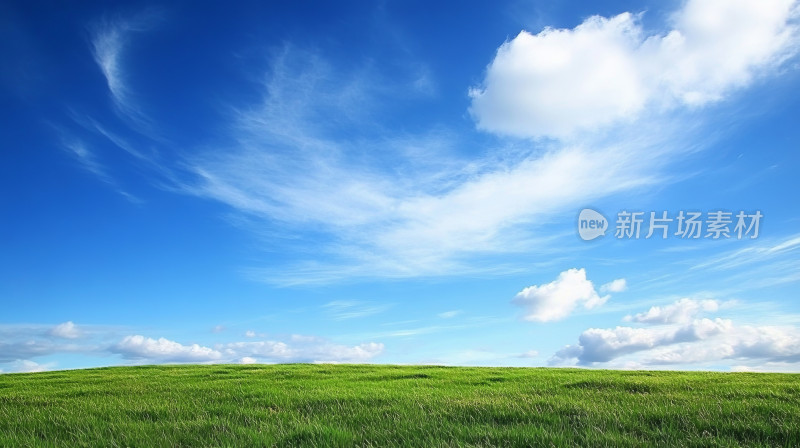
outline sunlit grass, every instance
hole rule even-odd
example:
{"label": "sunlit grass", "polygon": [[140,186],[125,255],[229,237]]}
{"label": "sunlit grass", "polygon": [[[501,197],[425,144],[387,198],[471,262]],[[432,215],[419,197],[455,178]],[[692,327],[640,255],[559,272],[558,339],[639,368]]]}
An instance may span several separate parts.
{"label": "sunlit grass", "polygon": [[636,446],[647,444],[666,446],[735,446],[739,445],[800,446],[800,375],[690,372],[649,372],[561,369],[495,368],[457,368],[414,366],[334,365],[212,365],[125,367],[28,374],[0,375],[0,445],[5,446],[549,446],[553,445]]}

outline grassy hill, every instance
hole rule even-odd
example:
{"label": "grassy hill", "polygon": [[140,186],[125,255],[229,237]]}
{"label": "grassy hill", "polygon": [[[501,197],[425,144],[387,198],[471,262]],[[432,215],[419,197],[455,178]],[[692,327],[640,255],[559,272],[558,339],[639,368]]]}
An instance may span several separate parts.
{"label": "grassy hill", "polygon": [[800,375],[776,374],[606,371],[598,370],[508,368],[457,368],[414,366],[342,365],[212,365],[124,367],[41,373],[0,375],[0,445],[5,446],[524,446],[579,445],[638,446],[645,444],[668,446],[800,446]]}

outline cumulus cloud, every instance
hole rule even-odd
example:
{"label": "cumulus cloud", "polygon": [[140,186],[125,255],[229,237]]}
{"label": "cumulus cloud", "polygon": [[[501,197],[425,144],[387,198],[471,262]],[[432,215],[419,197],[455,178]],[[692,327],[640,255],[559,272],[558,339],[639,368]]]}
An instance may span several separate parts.
{"label": "cumulus cloud", "polygon": [[383,352],[384,344],[372,342],[360,344],[355,346],[348,346],[315,340],[308,344],[303,341],[291,344],[279,341],[269,341],[237,342],[225,344],[222,349],[226,357],[264,358],[276,362],[344,362],[359,363],[368,361]]}
{"label": "cumulus cloud", "polygon": [[125,337],[122,341],[110,348],[111,352],[121,355],[125,358],[147,362],[174,362],[183,363],[230,362],[247,363],[262,359],[271,362],[346,362],[358,363],[365,362],[382,353],[384,349],[384,344],[372,342],[351,346],[336,344],[314,337],[301,337],[293,338],[288,342],[269,340],[232,342],[208,347],[197,344],[186,345],[163,338],[155,339],[137,335]]}
{"label": "cumulus cloud", "polygon": [[112,352],[119,354],[128,359],[140,359],[164,362],[210,362],[219,360],[223,357],[219,351],[196,344],[185,345],[163,338],[155,339],[138,335],[131,335],[126,337],[112,348]]}
{"label": "cumulus cloud", "polygon": [[[252,279],[284,284],[326,282],[363,276],[398,277],[507,272],[519,267],[479,262],[489,255],[551,250],[552,238],[541,238],[540,225],[552,216],[597,198],[662,182],[660,171],[686,147],[676,140],[692,134],[684,125],[664,120],[646,124],[638,122],[635,131],[606,139],[601,136],[499,151],[476,148],[446,132],[413,137],[386,132],[379,138],[330,138],[330,116],[337,127],[359,136],[366,119],[356,111],[372,107],[374,88],[368,76],[343,76],[317,55],[289,46],[272,61],[261,101],[248,107],[234,107],[231,141],[223,148],[195,154],[185,165],[196,176],[181,183],[183,192],[225,203],[254,223],[255,232],[271,229],[270,239],[305,231],[315,233],[313,257],[246,270]],[[509,132],[527,136],[571,133],[576,126],[590,128],[609,121],[634,118],[651,103],[681,103],[685,84],[674,75],[658,83],[649,72],[658,72],[660,47],[667,34],[647,36],[634,14],[624,14],[608,19],[595,17],[573,30],[547,30],[535,36],[525,32],[501,47],[482,87],[473,90],[472,112],[482,128],[510,127]],[[671,30],[700,36],[685,16],[694,14],[688,5],[672,18]],[[750,58],[735,67],[763,68],[780,59],[776,48],[769,61]],[[697,36],[680,45],[687,54],[703,41]],[[370,156],[376,147],[382,148],[383,164]],[[751,8],[751,4],[727,6],[718,2],[717,8]],[[673,92],[662,102],[654,92]],[[738,58],[724,55],[725,62]]]}
{"label": "cumulus cloud", "polygon": [[[236,217],[274,246],[286,243],[290,258],[279,264],[245,269],[250,278],[285,285],[367,277],[399,278],[432,275],[518,272],[519,264],[485,263],[486,256],[556,250],[552,233],[539,231],[552,216],[598,198],[663,182],[660,171],[687,146],[678,141],[691,133],[679,122],[638,123],[631,135],[579,139],[486,149],[454,132],[434,131],[414,136],[382,129],[373,134],[376,118],[372,113],[380,90],[368,69],[339,72],[317,54],[287,45],[272,61],[263,85],[263,96],[251,105],[232,105],[228,136],[208,144],[209,151],[191,151],[173,172],[168,168],[158,173],[173,190],[221,202],[237,212]],[[500,48],[483,85],[472,90],[472,112],[481,128],[521,136],[562,135],[636,117],[649,105],[698,104],[719,99],[792,53],[794,28],[789,25],[786,0],[709,2],[714,12],[700,11],[693,0],[672,17],[669,32],[648,36],[635,15],[627,13],[611,18],[594,17],[572,30],[548,29],[536,35],[524,32]],[[92,35],[93,52],[114,99],[127,114],[142,121],[126,72],[125,49],[132,35],[154,24],[153,13],[127,20],[105,21]],[[88,126],[137,157],[142,155],[99,125]],[[704,15],[724,18],[721,28],[693,20]],[[732,39],[747,49],[734,55],[724,44]],[[706,76],[708,70],[719,70],[723,75]],[[295,236],[313,234],[311,240]]]}
{"label": "cumulus cloud", "polygon": [[592,282],[587,279],[585,270],[572,268],[561,273],[557,279],[549,283],[527,287],[518,293],[513,300],[515,304],[526,308],[524,319],[532,321],[545,322],[563,319],[571,313],[578,305],[582,305],[586,309],[592,309],[605,303],[610,296],[599,296]]}
{"label": "cumulus cloud", "polygon": [[630,322],[654,324],[686,323],[699,313],[703,311],[710,312],[714,312],[718,310],[720,306],[719,302],[715,300],[698,300],[687,298],[682,298],[674,303],[666,306],[653,306],[646,312],[626,316],[624,320]]}
{"label": "cumulus cloud", "polygon": [[90,354],[101,350],[99,342],[92,337],[93,332],[100,330],[95,326],[76,326],[71,320],[57,325],[10,325],[0,324],[0,363],[7,363],[60,353],[77,353]]}
{"label": "cumulus cloud", "polygon": [[647,312],[638,314],[628,320],[648,324],[648,327],[631,327],[619,326],[612,329],[590,328],[580,334],[577,345],[568,345],[557,351],[550,360],[551,365],[595,365],[613,362],[633,363],[642,366],[689,365],[721,361],[761,365],[772,363],[800,363],[800,329],[793,327],[738,325],[729,319],[715,318],[694,318],[698,313],[716,311],[719,306],[717,301],[683,299],[665,307],[653,307]]}
{"label": "cumulus cloud", "polygon": [[687,364],[723,360],[732,360],[736,362],[758,362],[750,367],[761,369],[770,364],[792,364],[800,362],[800,329],[795,327],[765,326],[756,326],[744,325],[735,327],[732,325],[717,337],[703,338],[703,344],[682,344],[671,347],[664,347],[650,352],[643,359],[644,364],[653,365]]}
{"label": "cumulus cloud", "polygon": [[615,122],[636,119],[650,103],[657,109],[667,109],[681,105],[698,106],[721,99],[730,92],[748,84],[763,71],[779,64],[797,50],[796,8],[794,0],[690,0],[672,16],[671,30],[663,34],[648,34],[640,25],[639,16],[627,12],[610,18],[592,16],[574,29],[546,29],[536,35],[523,31],[498,49],[496,57],[488,67],[484,84],[469,91],[472,101],[470,110],[479,127],[488,131],[523,137],[567,137],[578,131],[595,129]]}
{"label": "cumulus cloud", "polygon": [[317,336],[292,334],[285,341],[275,340],[259,340],[266,335],[253,332],[245,341],[211,344],[187,344],[162,337],[156,338],[133,334],[119,339],[118,329],[110,327],[81,325],[80,327],[69,321],[56,326],[46,325],[0,325],[0,366],[5,371],[19,371],[23,368],[34,369],[38,364],[43,369],[50,369],[54,364],[42,363],[38,358],[55,355],[76,354],[99,356],[117,355],[137,363],[240,363],[263,362],[342,362],[365,363],[384,352],[384,344],[377,342],[367,342],[351,345],[338,344]]}
{"label": "cumulus cloud", "polygon": [[61,324],[56,325],[50,332],[51,335],[61,338],[70,339],[75,339],[81,337],[82,332],[72,321],[68,321]]}
{"label": "cumulus cloud", "polygon": [[489,66],[483,88],[476,88],[469,91],[472,98],[471,111],[481,129],[519,136],[565,135],[577,128],[595,127],[638,112],[643,106],[647,95],[646,88],[636,71],[636,63],[631,56],[637,46],[640,32],[631,14],[626,13],[610,19],[592,17],[573,30],[557,30],[548,28],[536,35],[523,31],[514,39],[500,47],[494,60]]}
{"label": "cumulus cloud", "polygon": [[604,284],[600,287],[600,292],[609,292],[616,293],[623,292],[627,290],[627,283],[626,279],[622,278],[620,279],[616,279],[611,282]]}
{"label": "cumulus cloud", "polygon": [[[711,336],[730,329],[732,325],[729,320],[717,319],[699,319],[677,329],[665,328],[636,328],[619,326],[613,329],[605,329],[591,328],[583,332],[579,338],[579,350],[571,352],[581,365],[586,365],[601,362],[607,362],[624,355],[651,349],[661,346],[684,342],[703,340]],[[562,358],[563,354],[557,354],[557,357]]]}

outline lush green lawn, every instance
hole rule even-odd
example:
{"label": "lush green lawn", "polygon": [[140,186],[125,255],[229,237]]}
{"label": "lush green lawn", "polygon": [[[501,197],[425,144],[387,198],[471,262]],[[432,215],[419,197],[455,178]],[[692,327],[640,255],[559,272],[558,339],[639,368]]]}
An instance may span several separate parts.
{"label": "lush green lawn", "polygon": [[157,366],[0,375],[0,446],[273,446],[474,446],[581,445],[636,446],[646,444],[666,446],[689,445],[735,446],[739,445],[800,446],[800,375],[772,374],[608,371],[564,369],[465,368],[353,365],[215,365],[207,366]]}

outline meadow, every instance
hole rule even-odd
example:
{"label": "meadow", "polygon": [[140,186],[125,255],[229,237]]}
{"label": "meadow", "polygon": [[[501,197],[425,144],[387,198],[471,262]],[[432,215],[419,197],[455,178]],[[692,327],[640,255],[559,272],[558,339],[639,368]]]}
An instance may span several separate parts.
{"label": "meadow", "polygon": [[800,374],[623,371],[538,368],[479,368],[424,366],[285,364],[279,365],[185,365],[126,367],[0,375],[0,446],[377,446],[644,446],[800,446]]}

